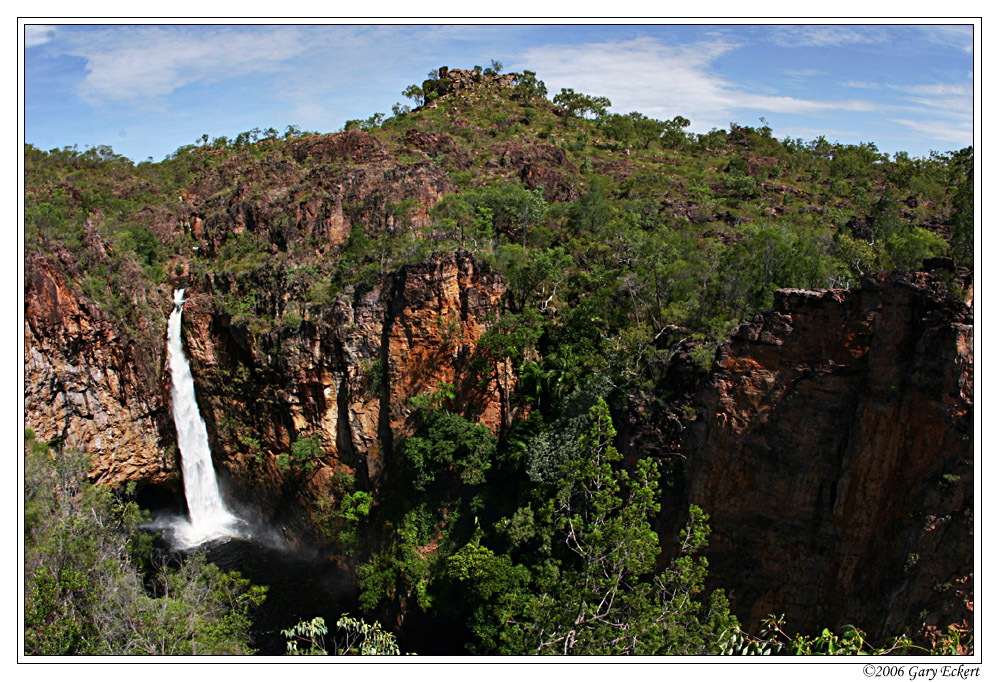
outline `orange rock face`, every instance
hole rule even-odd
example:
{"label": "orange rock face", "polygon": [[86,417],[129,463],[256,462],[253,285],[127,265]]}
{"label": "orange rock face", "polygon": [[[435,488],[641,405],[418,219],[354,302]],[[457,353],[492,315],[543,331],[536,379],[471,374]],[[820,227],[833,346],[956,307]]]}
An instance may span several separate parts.
{"label": "orange rock face", "polygon": [[[244,490],[271,488],[258,502],[265,507],[281,504],[276,491],[282,484],[274,461],[277,454],[288,451],[296,437],[318,435],[325,455],[294,495],[320,496],[332,470],[351,471],[370,487],[378,487],[387,467],[393,467],[393,440],[410,430],[411,398],[449,383],[455,386],[457,397],[450,408],[496,431],[503,418],[502,394],[494,382],[483,386],[471,367],[478,339],[497,318],[506,289],[500,277],[468,252],[458,251],[404,267],[373,286],[340,296],[323,314],[275,340],[253,339],[241,328],[229,326],[228,318],[215,310],[206,292],[192,292],[185,311],[187,345],[209,433],[219,435],[213,446],[218,466],[230,472]],[[265,462],[252,463],[242,433],[261,441]],[[276,350],[265,347],[276,342]]]}
{"label": "orange rock face", "polygon": [[160,392],[136,361],[136,341],[121,334],[98,307],[69,288],[57,265],[39,259],[28,264],[25,292],[25,426],[33,429],[39,441],[61,441],[64,446],[91,454],[93,466],[91,477],[100,483],[117,484],[132,480],[160,483],[177,480],[176,461],[163,442],[165,425]]}
{"label": "orange rock face", "polygon": [[972,310],[924,275],[867,280],[859,290],[816,292],[789,290],[776,292],[775,308],[744,325],[721,350],[710,375],[694,399],[702,415],[688,434],[687,496],[711,515],[712,534],[708,556],[714,581],[730,589],[742,623],[751,628],[768,613],[786,614],[790,628],[804,632],[851,623],[878,637],[912,631],[924,623],[939,626],[968,619],[973,565],[973,365]]}

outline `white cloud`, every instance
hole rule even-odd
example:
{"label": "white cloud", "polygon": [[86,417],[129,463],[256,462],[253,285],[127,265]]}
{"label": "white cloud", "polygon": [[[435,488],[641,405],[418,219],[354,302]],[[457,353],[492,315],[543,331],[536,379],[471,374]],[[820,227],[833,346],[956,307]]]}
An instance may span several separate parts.
{"label": "white cloud", "polygon": [[739,93],[738,108],[760,109],[780,113],[800,114],[817,113],[834,110],[849,111],[874,111],[880,109],[880,106],[874,103],[862,100],[839,100],[833,101],[811,100],[782,96],[761,96],[748,93]]}
{"label": "white cloud", "polygon": [[963,83],[936,83],[934,84],[904,86],[893,86],[898,89],[912,94],[934,96],[955,95],[959,95],[971,97],[973,92],[971,84]]}
{"label": "white cloud", "polygon": [[301,53],[308,47],[296,27],[266,27],[251,31],[201,26],[195,32],[188,27],[150,27],[113,28],[75,33],[66,52],[86,59],[87,75],[80,87],[80,95],[90,103],[139,101],[166,97],[182,86],[198,82],[216,82],[228,78],[255,73],[274,72],[283,69],[287,60]]}
{"label": "white cloud", "polygon": [[878,89],[884,87],[881,84],[873,82],[851,81],[844,82],[839,82],[838,85],[846,87],[861,89]]}
{"label": "white cloud", "polygon": [[923,113],[933,116],[946,116],[967,119],[971,127],[974,92],[971,83],[936,83],[931,84],[900,86],[891,86],[910,95],[904,99],[919,106]]}
{"label": "white cloud", "polygon": [[736,111],[750,109],[762,113],[815,113],[832,110],[868,111],[877,108],[872,103],[856,100],[821,101],[748,92],[712,71],[712,64],[715,59],[738,48],[738,44],[719,40],[679,46],[666,45],[652,38],[640,38],[628,41],[577,45],[549,45],[528,48],[519,55],[518,61],[532,66],[545,80],[552,95],[564,86],[589,94],[610,97],[614,110],[625,112],[635,110],[657,118],[670,118],[679,114],[691,119],[693,130],[703,130],[735,120]]}
{"label": "white cloud", "polygon": [[788,76],[802,78],[823,75],[823,72],[815,69],[782,69],[778,72]]}
{"label": "white cloud", "polygon": [[886,32],[881,27],[873,26],[806,25],[773,27],[771,34],[774,43],[783,47],[832,47],[853,44],[875,43],[886,40]]}
{"label": "white cloud", "polygon": [[962,97],[939,97],[933,98],[911,97],[908,100],[925,108],[933,111],[939,114],[949,114],[959,116],[967,116],[971,118],[972,105],[972,101],[971,97],[966,98]]}
{"label": "white cloud", "polygon": [[953,121],[933,120],[892,119],[893,122],[907,127],[931,138],[950,144],[956,144],[964,147],[973,144],[973,131],[971,123],[957,123]]}
{"label": "white cloud", "polygon": [[49,25],[26,25],[24,27],[24,45],[26,49],[47,43],[55,37],[56,27]]}
{"label": "white cloud", "polygon": [[[434,66],[441,65],[435,55],[443,43],[484,44],[490,27],[358,25],[352,26],[217,26],[201,25],[197,26],[118,26],[67,32],[65,53],[85,58],[87,74],[79,88],[80,97],[90,104],[108,103],[158,109],[172,93],[187,85],[219,83],[219,92],[230,84],[224,82],[245,76],[277,74],[277,78],[260,81],[261,98],[290,107],[289,114],[305,117],[318,126],[330,116],[330,96],[338,90],[350,89],[358,97],[377,82],[394,81],[398,72],[401,90],[405,84],[422,81],[427,71],[419,65],[431,58]],[[380,105],[387,112],[392,100]]]}
{"label": "white cloud", "polygon": [[972,54],[974,33],[972,24],[965,25],[947,25],[923,26],[919,28],[930,41],[949,46]]}

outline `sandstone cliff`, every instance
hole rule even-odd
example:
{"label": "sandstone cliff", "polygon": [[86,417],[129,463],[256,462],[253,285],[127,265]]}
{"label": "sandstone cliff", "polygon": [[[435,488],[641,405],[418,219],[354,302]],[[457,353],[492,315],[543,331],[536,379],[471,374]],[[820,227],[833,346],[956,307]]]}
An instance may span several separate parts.
{"label": "sandstone cliff", "polygon": [[[213,305],[211,280],[206,291],[193,286],[185,315],[189,353],[218,465],[234,477],[243,496],[272,513],[292,498],[301,502],[326,495],[329,477],[336,471],[350,471],[366,488],[377,489],[385,468],[392,465],[393,439],[409,430],[410,399],[423,392],[437,390],[440,384],[452,384],[457,388],[453,409],[495,431],[501,425],[503,408],[497,386],[482,385],[470,368],[478,339],[498,315],[505,288],[501,278],[472,255],[459,250],[407,266],[369,287],[346,292],[317,316],[293,330],[275,331],[256,338]],[[299,436],[319,436],[324,456],[304,479],[296,478],[296,489],[289,492],[277,462]]]}
{"label": "sandstone cliff", "polygon": [[[711,514],[710,579],[731,592],[733,607],[747,630],[768,613],[786,613],[791,631],[856,624],[877,638],[920,625],[941,626],[971,617],[973,473],[972,310],[928,275],[877,277],[853,291],[778,291],[774,308],[744,325],[720,351],[708,375],[689,360],[707,329],[737,313],[724,307],[711,321],[698,299],[731,279],[720,254],[753,238],[753,231],[730,227],[821,213],[826,202],[845,216],[870,210],[829,181],[798,188],[793,165],[748,149],[738,126],[696,151],[619,141],[601,124],[587,132],[541,98],[529,98],[521,76],[443,69],[426,86],[423,110],[368,129],[199,146],[127,180],[122,169],[45,170],[33,189],[37,240],[25,264],[25,422],[44,441],[59,441],[94,455],[93,479],[104,484],[136,482],[148,492],[181,490],[163,342],[173,285],[188,287],[183,329],[201,406],[227,498],[289,526],[300,539],[315,535],[314,511],[337,496],[346,474],[381,503],[398,480],[397,441],[412,431],[410,398],[449,383],[457,389],[447,408],[500,433],[509,425],[514,367],[475,368],[477,342],[510,300],[503,278],[464,246],[503,262],[504,241],[525,244],[525,255],[572,252],[570,270],[543,285],[512,272],[511,289],[544,302],[546,334],[528,356],[536,359],[535,396],[519,396],[540,418],[554,416],[560,382],[583,384],[588,370],[611,372],[600,354],[635,354],[638,371],[617,375],[619,445],[629,464],[648,454],[671,460],[659,536],[672,538],[690,502]],[[947,234],[950,188],[927,180],[927,206],[908,196],[901,218],[935,234]],[[731,195],[716,163],[722,153],[744,157],[748,172],[764,173],[752,202]],[[549,206],[543,221],[529,222],[528,204],[513,213],[504,188],[540,190]],[[677,320],[650,340],[635,292]],[[564,329],[580,329],[594,340],[559,360]],[[307,464],[287,461],[298,439],[316,437],[320,449]],[[514,499],[530,485],[519,470],[490,491]],[[891,196],[890,164],[878,162],[870,188]],[[816,259],[827,262],[834,234],[818,231]],[[451,193],[460,193],[446,218],[432,210]],[[747,278],[745,285],[763,291],[777,281]],[[574,326],[571,315],[590,310],[590,321]],[[829,272],[817,272],[813,285],[829,282]]]}
{"label": "sandstone cliff", "polygon": [[50,258],[30,258],[26,264],[24,336],[25,344],[25,426],[33,429],[40,441],[59,441],[65,446],[91,454],[95,481],[114,485],[129,481],[176,484],[178,477],[172,422],[164,406],[164,395],[157,376],[162,365],[162,330],[157,334],[145,326],[138,330],[139,337],[124,332],[101,307],[67,283],[66,273],[73,270],[72,260],[56,253]]}
{"label": "sandstone cliff", "polygon": [[[203,414],[208,425],[216,466],[234,497],[261,508],[265,517],[290,504],[308,503],[328,493],[328,479],[336,471],[353,473],[364,488],[377,489],[395,438],[409,430],[410,398],[452,383],[458,396],[450,407],[496,431],[504,418],[499,386],[484,383],[470,370],[479,337],[498,316],[506,289],[500,276],[468,252],[458,251],[407,266],[368,287],[350,290],[301,325],[257,335],[234,323],[217,301],[232,283],[214,276],[188,287],[183,329]],[[57,440],[93,455],[93,480],[110,485],[133,481],[179,492],[181,484],[170,411],[169,373],[163,370],[163,329],[156,334],[157,351],[149,354],[93,301],[66,283],[60,264],[35,258],[27,266],[25,326],[26,424],[44,441]],[[299,436],[318,436],[324,452],[306,477],[279,469],[276,462]],[[288,297],[276,286],[270,293],[277,303]]]}
{"label": "sandstone cliff", "polygon": [[855,624],[876,637],[898,634],[918,623],[939,626],[971,620],[973,555],[973,311],[924,273],[907,277],[882,275],[851,291],[778,291],[773,310],[757,316],[720,349],[709,377],[699,385],[694,402],[701,415],[685,435],[686,498],[711,514],[712,537],[708,554],[713,582],[731,590],[735,612],[749,628],[769,613],[785,613],[793,632]]}

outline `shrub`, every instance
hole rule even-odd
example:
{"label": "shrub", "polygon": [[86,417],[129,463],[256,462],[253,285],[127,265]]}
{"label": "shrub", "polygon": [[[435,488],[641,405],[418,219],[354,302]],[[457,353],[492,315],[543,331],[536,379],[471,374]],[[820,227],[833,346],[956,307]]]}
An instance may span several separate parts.
{"label": "shrub", "polygon": [[189,558],[178,570],[153,569],[150,562],[151,540],[139,527],[147,519],[131,498],[134,485],[117,495],[106,487],[87,483],[88,458],[71,450],[54,450],[26,435],[25,472],[25,588],[24,653],[30,655],[134,655],[249,654],[250,612],[264,600],[266,588],[255,587],[236,573],[226,573],[199,557]]}

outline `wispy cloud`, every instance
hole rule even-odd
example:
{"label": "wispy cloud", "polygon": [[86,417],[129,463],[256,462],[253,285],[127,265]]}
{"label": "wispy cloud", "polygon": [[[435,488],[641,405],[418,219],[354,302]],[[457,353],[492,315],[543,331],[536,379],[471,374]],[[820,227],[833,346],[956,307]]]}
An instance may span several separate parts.
{"label": "wispy cloud", "polygon": [[778,72],[791,77],[802,78],[811,77],[823,75],[823,72],[815,69],[780,69]]}
{"label": "wispy cloud", "polygon": [[774,44],[784,47],[832,47],[856,44],[875,43],[881,42],[887,39],[887,34],[881,27],[873,26],[801,25],[773,27],[771,33]]}
{"label": "wispy cloud", "polygon": [[959,95],[971,98],[973,93],[971,84],[965,83],[936,83],[932,84],[911,85],[899,86],[892,86],[898,89],[916,95],[939,96]]}
{"label": "wispy cloud", "polygon": [[929,41],[958,49],[971,55],[973,48],[974,32],[972,24],[965,25],[948,25],[922,26],[918,28]]}
{"label": "wispy cloud", "polygon": [[935,83],[918,85],[896,86],[891,87],[908,94],[903,99],[911,104],[911,110],[927,117],[944,117],[952,119],[954,124],[968,130],[970,137],[973,123],[973,104],[974,92],[971,83]]}
{"label": "wispy cloud", "polygon": [[844,82],[839,82],[838,85],[846,87],[861,89],[877,89],[883,87],[881,84],[873,82],[855,81],[848,81]]}
{"label": "wispy cloud", "polygon": [[[442,44],[473,49],[496,43],[502,31],[486,26],[412,26],[372,25],[340,26],[119,26],[67,31],[60,44],[61,52],[85,59],[86,74],[77,92],[86,103],[160,109],[176,91],[186,86],[219,84],[219,92],[244,76],[261,77],[262,98],[275,105],[287,107],[290,114],[305,117],[304,125],[321,125],[332,117],[331,99],[347,87],[357,94],[376,85],[400,80],[399,91],[409,82],[419,82],[426,76],[426,63],[436,67],[442,63],[437,55]],[[378,106],[387,109],[391,101]]]}
{"label": "wispy cloud", "polygon": [[880,106],[874,103],[863,100],[812,100],[782,96],[764,96],[747,93],[740,93],[738,100],[733,104],[734,108],[757,109],[780,113],[803,114],[836,110],[857,112],[878,110]]}
{"label": "wispy cloud", "polygon": [[297,27],[265,27],[251,31],[226,28],[202,27],[195,33],[183,27],[150,27],[111,28],[75,33],[67,43],[66,52],[86,59],[87,74],[80,87],[80,96],[90,103],[139,101],[166,97],[183,86],[199,82],[210,83],[253,73],[269,73],[283,69],[287,60],[303,52],[308,46]]}
{"label": "wispy cloud", "polygon": [[811,80],[828,75],[821,70],[807,68],[795,69],[786,68],[784,69],[779,69],[775,72],[784,76],[783,82],[786,87],[800,88],[806,86]]}
{"label": "wispy cloud", "polygon": [[628,41],[578,45],[551,45],[528,48],[519,57],[519,61],[533,65],[545,78],[551,89],[567,86],[583,92],[608,96],[618,111],[636,110],[660,118],[671,118],[679,113],[692,120],[693,129],[704,129],[732,119],[736,111],[748,109],[763,113],[813,113],[832,110],[869,111],[877,108],[873,104],[859,100],[821,101],[749,92],[714,72],[712,64],[718,57],[739,48],[739,44],[721,40],[676,46],[667,45],[652,38],[639,38]]}
{"label": "wispy cloud", "polygon": [[552,94],[565,86],[581,92],[609,96],[616,109],[637,110],[659,117],[671,117],[681,113],[690,117],[728,107],[729,98],[725,81],[709,73],[709,66],[715,58],[738,47],[720,40],[684,46],[668,46],[650,38],[640,38],[627,41],[569,45],[557,44],[530,47],[521,52],[516,61],[537,71],[544,78]]}
{"label": "wispy cloud", "polygon": [[44,44],[50,41],[55,37],[56,27],[49,25],[25,25],[24,29],[25,49]]}
{"label": "wispy cloud", "polygon": [[972,144],[973,138],[973,131],[971,120],[967,123],[957,123],[953,121],[939,120],[920,120],[896,118],[891,120],[895,123],[901,125],[918,132],[922,135],[942,142],[951,145],[967,146]]}

